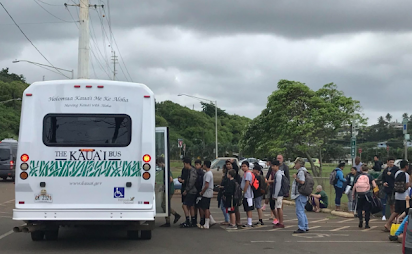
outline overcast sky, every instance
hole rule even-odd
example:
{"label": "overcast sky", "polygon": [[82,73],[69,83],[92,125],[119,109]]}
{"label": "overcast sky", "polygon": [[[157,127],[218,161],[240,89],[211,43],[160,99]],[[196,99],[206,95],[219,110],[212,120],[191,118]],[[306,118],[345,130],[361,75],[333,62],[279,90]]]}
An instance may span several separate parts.
{"label": "overcast sky", "polygon": [[[412,113],[410,94],[412,83],[412,28],[411,1],[355,0],[338,1],[250,0],[168,0],[110,0],[111,26],[117,46],[111,39],[108,23],[108,0],[90,0],[90,4],[105,4],[104,8],[90,9],[91,27],[91,57],[90,78],[107,79],[112,76],[111,49],[116,49],[122,69],[118,73],[117,80],[131,80],[146,84],[155,92],[157,100],[171,100],[191,108],[200,109],[200,101],[176,95],[183,93],[219,101],[217,105],[228,112],[255,118],[266,105],[267,98],[275,89],[280,78],[304,82],[314,90],[327,83],[334,82],[347,95],[359,100],[370,123],[375,123],[377,118],[389,112],[400,121],[403,112]],[[25,33],[52,64],[59,68],[74,69],[77,77],[78,30],[72,17],[78,22],[78,7],[70,6],[66,9],[63,3],[74,4],[80,0],[0,0]],[[47,64],[45,60],[25,38],[4,11],[0,7],[0,67],[9,67],[11,72],[24,75],[29,83],[42,80],[44,74],[46,80],[60,79],[64,77],[27,63],[12,63],[16,58]],[[129,78],[125,66],[130,74]]]}

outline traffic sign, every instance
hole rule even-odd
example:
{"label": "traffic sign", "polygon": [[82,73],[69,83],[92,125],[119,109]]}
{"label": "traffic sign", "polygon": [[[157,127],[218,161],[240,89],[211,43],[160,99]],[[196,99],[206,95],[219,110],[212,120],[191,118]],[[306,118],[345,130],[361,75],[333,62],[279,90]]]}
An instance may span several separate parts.
{"label": "traffic sign", "polygon": [[184,142],[183,147],[183,151],[186,151],[186,144]]}
{"label": "traffic sign", "polygon": [[389,146],[387,144],[386,150],[389,151]]}
{"label": "traffic sign", "polygon": [[352,137],[351,142],[351,157],[354,158],[356,157],[356,137]]}
{"label": "traffic sign", "polygon": [[359,154],[363,153],[362,152],[362,149],[360,147],[358,150]]}
{"label": "traffic sign", "polygon": [[178,139],[178,148],[182,148],[183,144],[183,139]]}

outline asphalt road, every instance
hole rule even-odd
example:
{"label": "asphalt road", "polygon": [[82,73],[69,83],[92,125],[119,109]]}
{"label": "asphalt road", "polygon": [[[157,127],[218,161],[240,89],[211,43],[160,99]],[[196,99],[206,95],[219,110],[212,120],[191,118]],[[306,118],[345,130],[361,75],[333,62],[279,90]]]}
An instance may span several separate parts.
{"label": "asphalt road", "polygon": [[[126,238],[126,233],[108,228],[103,230],[79,229],[61,229],[58,242],[32,242],[29,234],[19,233],[12,233],[12,228],[23,224],[23,221],[12,221],[12,210],[14,206],[14,183],[0,181],[0,253],[42,253],[129,253],[192,253],[196,252],[207,253],[277,253],[300,254],[304,253],[331,254],[361,254],[369,253],[374,254],[401,253],[401,244],[388,242],[388,234],[381,231],[383,224],[380,218],[373,218],[370,230],[358,230],[356,219],[334,217],[329,214],[322,214],[308,213],[310,233],[295,235],[291,233],[297,228],[297,221],[293,207],[285,206],[285,229],[273,229],[269,220],[269,210],[265,211],[265,226],[249,229],[243,229],[231,232],[217,225],[208,230],[202,230],[195,228],[182,229],[175,225],[170,228],[158,228],[165,221],[159,217],[156,222],[157,226],[150,241],[131,241]],[[213,202],[212,213],[217,220],[222,221],[223,217],[221,211],[217,207],[217,203]],[[180,196],[176,194],[172,202],[177,211],[181,213]],[[243,222],[245,217],[242,212]],[[253,216],[257,218],[257,212]]]}

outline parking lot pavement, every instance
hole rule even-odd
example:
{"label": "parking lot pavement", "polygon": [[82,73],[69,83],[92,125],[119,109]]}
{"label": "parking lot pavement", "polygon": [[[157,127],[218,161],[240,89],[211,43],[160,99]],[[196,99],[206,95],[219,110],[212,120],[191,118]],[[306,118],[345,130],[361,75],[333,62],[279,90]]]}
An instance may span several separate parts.
{"label": "parking lot pavement", "polygon": [[[271,214],[268,210],[264,212],[266,226],[249,229],[240,229],[236,231],[227,231],[218,224],[208,230],[202,230],[195,228],[179,228],[178,223],[170,228],[160,228],[159,226],[164,223],[164,218],[157,218],[152,240],[148,241],[132,241],[127,239],[125,232],[114,228],[84,229],[60,229],[59,241],[53,242],[46,241],[40,242],[32,242],[29,234],[11,232],[12,228],[23,223],[11,220],[14,195],[14,185],[10,183],[4,183],[0,181],[1,200],[0,205],[0,250],[0,254],[13,253],[97,253],[101,254],[110,253],[180,253],[192,253],[196,252],[207,253],[281,253],[300,254],[305,253],[352,254],[369,253],[373,254],[402,253],[400,244],[388,242],[388,234],[381,231],[383,224],[379,218],[373,218],[370,230],[358,229],[356,219],[339,218],[326,214],[308,213],[310,232],[298,235],[291,234],[298,226],[293,206],[285,206],[285,229],[273,229],[268,218]],[[221,222],[223,218],[222,213],[214,199],[211,205],[211,210],[215,219]],[[172,201],[172,206],[182,215],[180,195],[175,195]],[[254,211],[254,222],[257,222],[257,213]],[[245,213],[241,212],[243,221],[245,223]],[[182,217],[179,223],[184,222]]]}

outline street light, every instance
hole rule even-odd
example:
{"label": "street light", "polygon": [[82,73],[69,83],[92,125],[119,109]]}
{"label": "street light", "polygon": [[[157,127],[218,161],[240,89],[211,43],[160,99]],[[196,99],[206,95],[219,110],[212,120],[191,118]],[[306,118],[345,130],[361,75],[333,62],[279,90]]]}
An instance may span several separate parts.
{"label": "street light", "polygon": [[0,104],[2,104],[13,101],[21,101],[21,98],[14,98],[16,99],[11,99],[4,101],[0,101]]}
{"label": "street light", "polygon": [[215,150],[216,158],[218,158],[218,132],[217,111],[217,100],[213,102],[212,100],[207,99],[194,96],[186,94],[178,94],[178,96],[185,96],[193,98],[200,100],[207,101],[211,102],[210,103],[215,105]]}
{"label": "street light", "polygon": [[11,62],[14,63],[25,62],[30,63],[35,65],[39,65],[37,66],[41,67],[43,66],[51,68],[58,70],[66,71],[67,72],[71,72],[71,79],[74,79],[74,71],[72,70],[68,70],[60,68],[59,68],[52,66],[38,63],[26,60],[15,60]]}

